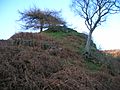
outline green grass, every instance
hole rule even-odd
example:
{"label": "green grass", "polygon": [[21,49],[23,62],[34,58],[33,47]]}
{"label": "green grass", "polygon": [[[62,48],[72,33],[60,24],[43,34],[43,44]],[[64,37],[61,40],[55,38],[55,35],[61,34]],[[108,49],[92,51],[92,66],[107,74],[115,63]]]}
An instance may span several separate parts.
{"label": "green grass", "polygon": [[47,34],[53,37],[53,38],[60,39],[66,36],[67,33],[63,32],[46,32],[46,34]]}
{"label": "green grass", "polygon": [[88,69],[92,71],[99,71],[101,67],[101,64],[94,63],[90,61],[86,60],[85,63],[85,64],[87,68]]}
{"label": "green grass", "polygon": [[57,31],[47,30],[42,33],[44,33],[53,38],[57,40],[58,42],[62,42],[64,45],[66,47],[72,50],[73,51],[74,51],[81,54],[83,51],[85,44],[85,34],[79,33],[73,30],[69,30],[68,32],[66,31],[59,30]]}

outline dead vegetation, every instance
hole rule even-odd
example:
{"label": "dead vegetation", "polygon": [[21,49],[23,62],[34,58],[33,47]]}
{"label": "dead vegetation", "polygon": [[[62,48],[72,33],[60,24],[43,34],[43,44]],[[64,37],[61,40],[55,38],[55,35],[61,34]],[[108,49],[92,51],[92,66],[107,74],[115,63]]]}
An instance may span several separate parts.
{"label": "dead vegetation", "polygon": [[82,35],[73,34],[67,32],[65,36],[63,32],[62,34],[62,39],[60,39],[60,35],[58,35],[56,39],[52,32],[51,34],[43,31],[43,33],[19,33],[14,35],[8,40],[9,44],[4,45],[0,43],[0,90],[119,90],[120,86],[120,79],[119,74],[115,74],[114,76],[109,73],[109,69],[105,66],[103,64],[99,66],[93,66],[96,67],[94,68],[99,67],[99,70],[97,69],[93,71],[89,69],[86,65],[93,65],[94,63],[93,64],[86,62],[82,56],[79,51],[81,50],[82,45],[84,45],[85,39]]}

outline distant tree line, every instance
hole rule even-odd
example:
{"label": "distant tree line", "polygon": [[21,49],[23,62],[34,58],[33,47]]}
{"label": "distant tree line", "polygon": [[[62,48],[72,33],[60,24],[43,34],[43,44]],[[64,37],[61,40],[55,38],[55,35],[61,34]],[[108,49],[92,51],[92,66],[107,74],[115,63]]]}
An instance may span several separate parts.
{"label": "distant tree line", "polygon": [[19,12],[21,16],[19,20],[20,21],[24,22],[26,24],[22,25],[21,25],[23,29],[27,30],[28,29],[38,30],[39,28],[40,32],[43,31],[43,29],[55,26],[63,26],[67,23],[62,19],[64,18],[61,18],[60,13],[60,11],[50,10],[46,9],[48,10],[42,10],[38,8],[31,8],[31,9],[23,11],[24,12],[19,11]]}

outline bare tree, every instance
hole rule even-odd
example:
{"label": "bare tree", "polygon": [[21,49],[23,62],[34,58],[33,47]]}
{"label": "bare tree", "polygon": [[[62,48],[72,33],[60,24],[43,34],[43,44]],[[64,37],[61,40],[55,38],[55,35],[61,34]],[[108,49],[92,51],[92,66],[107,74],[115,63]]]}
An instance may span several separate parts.
{"label": "bare tree", "polygon": [[62,25],[66,24],[65,23],[65,21],[61,18],[59,14],[60,12],[59,11],[51,10],[52,11],[48,10],[45,10],[43,11],[37,8],[33,8],[29,10],[25,10],[24,12],[20,12],[19,10],[19,12],[21,16],[22,17],[18,20],[21,21],[25,22],[24,26],[23,24],[22,27],[22,28],[26,29],[30,29],[30,28],[35,30],[39,29],[41,31],[45,28],[47,28],[51,26],[54,26],[59,25],[57,26]]}
{"label": "bare tree", "polygon": [[92,34],[94,30],[95,30],[97,26],[102,25],[100,24],[106,21],[106,18],[108,15],[118,13],[120,10],[120,4],[119,0],[72,0],[72,9],[78,14],[85,20],[85,24],[86,26],[89,30],[89,34],[87,40],[85,49],[85,53],[89,55],[90,54],[90,50],[91,44],[90,46]]}

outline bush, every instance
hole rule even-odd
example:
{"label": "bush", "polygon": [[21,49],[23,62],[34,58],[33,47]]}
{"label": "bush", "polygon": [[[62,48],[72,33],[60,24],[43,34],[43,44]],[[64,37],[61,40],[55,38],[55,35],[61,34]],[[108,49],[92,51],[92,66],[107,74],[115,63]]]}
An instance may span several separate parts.
{"label": "bush", "polygon": [[68,32],[73,31],[78,32],[74,30],[66,27],[67,26],[52,26],[54,27],[50,27],[45,31],[50,32]]}

